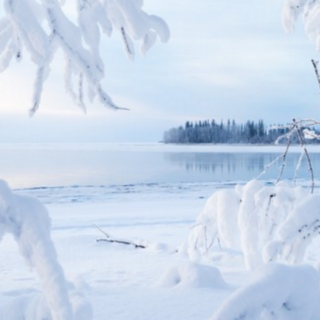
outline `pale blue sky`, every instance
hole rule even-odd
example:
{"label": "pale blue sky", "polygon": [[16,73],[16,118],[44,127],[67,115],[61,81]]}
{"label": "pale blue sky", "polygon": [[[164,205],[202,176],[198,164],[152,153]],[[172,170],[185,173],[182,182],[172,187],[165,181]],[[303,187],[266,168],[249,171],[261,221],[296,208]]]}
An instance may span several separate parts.
{"label": "pale blue sky", "polygon": [[245,0],[236,2],[229,0],[203,0],[199,1],[181,0],[144,0],[147,12],[160,15],[168,22],[172,35],[168,44],[158,44],[143,58],[138,52],[134,62],[127,60],[118,37],[104,40],[102,49],[106,73],[104,84],[106,90],[118,104],[132,110],[116,112],[106,109],[98,103],[88,106],[88,113],[85,117],[64,91],[63,82],[63,64],[60,58],[55,59],[53,73],[46,83],[40,111],[31,119],[27,116],[31,101],[34,76],[32,66],[26,59],[19,65],[13,62],[11,68],[0,75],[0,142],[82,142],[153,141],[161,140],[163,131],[191,120],[216,119],[234,119],[239,123],[248,119],[255,120],[262,118],[267,124],[284,123],[294,118],[311,118],[320,119],[320,101],[319,90],[310,60],[319,57],[314,45],[305,36],[300,22],[295,33],[286,35],[281,24],[281,11],[283,2],[278,0]]}

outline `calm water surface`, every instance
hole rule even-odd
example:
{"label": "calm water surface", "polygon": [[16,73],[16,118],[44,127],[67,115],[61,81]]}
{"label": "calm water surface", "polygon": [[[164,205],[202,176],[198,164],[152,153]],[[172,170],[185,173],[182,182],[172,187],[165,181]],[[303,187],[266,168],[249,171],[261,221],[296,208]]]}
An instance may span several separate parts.
{"label": "calm water surface", "polygon": [[[158,144],[108,144],[104,145],[99,144],[95,145],[0,145],[1,154],[0,161],[0,177],[8,181],[13,188],[24,188],[46,186],[59,186],[114,185],[153,183],[212,182],[245,181],[257,177],[267,165],[284,151],[284,147],[275,147],[271,149],[267,147],[215,146],[169,146]],[[288,155],[284,178],[293,179],[297,162],[300,154],[294,152]],[[320,178],[320,150],[313,149],[311,155],[316,178]],[[278,161],[267,172],[262,178],[263,180],[276,179],[282,162]],[[298,178],[305,179],[309,177],[308,167],[304,160],[299,171]]]}

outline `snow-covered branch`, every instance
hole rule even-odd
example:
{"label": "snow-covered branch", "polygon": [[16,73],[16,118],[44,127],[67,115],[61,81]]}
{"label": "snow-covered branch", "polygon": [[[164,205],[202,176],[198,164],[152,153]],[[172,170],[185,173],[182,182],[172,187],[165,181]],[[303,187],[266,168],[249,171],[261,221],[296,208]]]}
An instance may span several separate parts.
{"label": "snow-covered branch", "polygon": [[280,168],[279,174],[277,179],[277,183],[281,180],[286,164],[286,159],[294,136],[300,144],[301,150],[301,154],[298,160],[294,176],[294,181],[296,181],[297,174],[300,168],[304,156],[307,160],[310,176],[310,184],[311,194],[314,190],[314,172],[311,159],[307,147],[306,140],[315,139],[319,139],[318,129],[316,130],[319,126],[320,122],[312,119],[305,119],[299,120],[293,119],[292,122],[284,126],[279,126],[273,127],[269,130],[280,129],[285,130],[285,133],[277,138],[275,144],[283,143],[283,140],[287,142],[285,151],[280,156],[275,159],[265,167],[263,172],[259,175],[258,179],[259,178],[266,173],[269,168],[280,160],[282,160],[282,164]]}
{"label": "snow-covered branch", "polygon": [[306,33],[311,39],[315,41],[318,51],[320,48],[320,39],[319,35],[320,21],[320,0],[286,0],[282,15],[282,19],[285,30],[289,32],[293,31],[299,16],[303,17],[304,24]]}
{"label": "snow-covered branch", "polygon": [[[73,310],[68,284],[64,276],[64,272],[57,259],[56,251],[50,235],[51,222],[48,214],[46,210],[40,202],[34,198],[23,196],[13,193],[5,182],[0,179],[0,241],[5,233],[11,233],[14,237],[18,245],[20,252],[30,267],[35,269],[41,283],[43,290],[44,301],[37,302],[46,305],[48,315],[38,314],[39,319],[66,320],[71,320],[75,319],[76,310]],[[92,317],[82,318],[88,320]]]}
{"label": "snow-covered branch", "polygon": [[[85,110],[84,92],[90,92],[88,97],[91,102],[96,95],[102,104],[113,109],[121,109],[112,100],[101,86],[101,82],[104,76],[104,64],[99,50],[101,31],[109,37],[114,31],[119,32],[122,36],[126,53],[131,60],[135,56],[134,41],[140,41],[142,54],[151,48],[158,38],[163,42],[167,42],[170,34],[167,24],[159,17],[147,14],[143,9],[143,1],[135,0],[77,0],[76,21],[73,17],[74,13],[66,10],[63,5],[64,1],[52,0],[4,0],[5,16],[0,19],[0,72],[7,68],[14,57],[19,61],[22,57],[23,48],[29,53],[38,70],[35,82],[34,96],[30,112],[31,116],[36,112],[40,104],[43,85],[49,74],[51,63],[58,49],[61,49],[65,56],[66,62],[66,87],[68,92],[79,106]],[[71,89],[74,76],[77,82],[77,90]],[[88,87],[85,91],[84,85]]]}

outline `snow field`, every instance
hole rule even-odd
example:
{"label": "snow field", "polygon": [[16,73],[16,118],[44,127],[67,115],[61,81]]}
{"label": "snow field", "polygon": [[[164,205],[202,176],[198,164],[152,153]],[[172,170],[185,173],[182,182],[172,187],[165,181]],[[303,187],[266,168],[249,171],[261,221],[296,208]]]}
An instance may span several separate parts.
{"label": "snow field", "polygon": [[[128,193],[123,201],[110,201],[106,203],[68,203],[47,205],[52,223],[52,236],[58,255],[59,261],[63,267],[66,277],[91,304],[93,312],[93,320],[112,319],[207,319],[231,289],[227,287],[221,289],[221,282],[214,284],[215,276],[209,288],[203,278],[200,282],[196,281],[203,273],[197,273],[202,266],[191,265],[187,257],[176,252],[186,238],[195,217],[195,213],[200,211],[204,201],[191,195],[189,201],[182,197],[164,199],[155,193],[146,199]],[[29,270],[18,252],[17,245],[12,236],[7,234],[1,243],[0,257],[1,261],[0,271],[2,284],[0,294],[0,320],[18,320],[18,314],[12,314],[7,318],[9,310],[17,310],[18,304],[26,304],[32,299],[39,296],[43,289],[36,273]],[[136,249],[130,246],[95,241],[105,236],[93,225],[95,223],[112,236],[129,240],[137,240],[150,245],[147,249]],[[181,272],[181,285],[162,286],[158,283],[172,270],[177,270],[185,267]]]}
{"label": "snow field", "polygon": [[[262,265],[253,271],[247,270],[253,267],[246,263],[246,253],[242,251],[241,233],[231,232],[227,227],[236,230],[237,210],[241,206],[245,218],[249,218],[243,208],[261,206],[257,212],[258,220],[254,225],[267,227],[267,232],[260,234],[259,246],[267,242],[276,244],[283,238],[305,223],[313,230],[319,206],[319,195],[306,195],[306,190],[290,187],[284,182],[275,187],[252,181],[246,185],[226,186],[226,188],[213,190],[213,195],[207,201],[208,185],[185,185],[182,192],[177,188],[154,187],[149,193],[137,192],[116,193],[104,200],[103,197],[87,197],[87,188],[77,188],[77,194],[71,196],[69,188],[60,188],[52,198],[50,189],[19,191],[26,193],[40,192],[51,217],[51,237],[66,279],[73,311],[78,310],[77,320],[131,319],[187,319],[194,320],[211,318],[217,320],[240,319],[252,320],[267,319],[290,320],[294,319],[317,320],[317,310],[315,297],[319,296],[318,249],[320,241],[316,236],[299,256],[310,266],[288,266],[272,262]],[[37,273],[31,270],[19,254],[16,240],[8,233],[2,238],[0,254],[0,274],[1,278],[0,299],[0,320],[20,320],[23,315],[28,320],[41,320],[48,311],[43,295],[44,287]],[[216,241],[208,250],[204,250],[205,241],[199,242],[200,250],[190,250],[190,236],[198,223],[210,223],[213,231],[222,236],[219,245]],[[145,245],[146,249],[137,249],[132,246],[95,240],[106,237],[97,226],[113,238],[126,240]],[[261,214],[267,209],[277,226],[274,231]],[[265,201],[275,192],[277,196]],[[246,197],[238,198],[246,191]],[[196,232],[193,236],[204,236]],[[279,258],[274,254],[275,261]]]}

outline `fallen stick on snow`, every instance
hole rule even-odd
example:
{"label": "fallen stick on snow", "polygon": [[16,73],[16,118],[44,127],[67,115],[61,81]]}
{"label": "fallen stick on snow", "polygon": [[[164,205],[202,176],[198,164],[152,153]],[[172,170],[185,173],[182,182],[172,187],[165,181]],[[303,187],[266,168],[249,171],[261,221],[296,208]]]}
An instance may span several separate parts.
{"label": "fallen stick on snow", "polygon": [[128,240],[117,239],[111,238],[111,236],[102,229],[96,224],[94,224],[100,232],[104,234],[107,237],[105,238],[98,239],[95,241],[99,242],[103,242],[118,243],[126,245],[131,245],[135,247],[136,248],[140,248],[145,249],[147,246],[140,244],[138,244]]}

